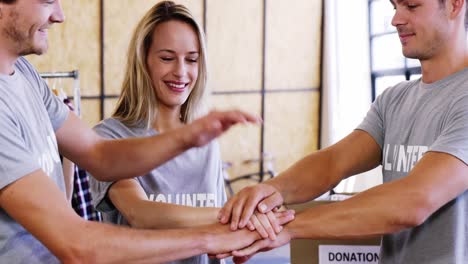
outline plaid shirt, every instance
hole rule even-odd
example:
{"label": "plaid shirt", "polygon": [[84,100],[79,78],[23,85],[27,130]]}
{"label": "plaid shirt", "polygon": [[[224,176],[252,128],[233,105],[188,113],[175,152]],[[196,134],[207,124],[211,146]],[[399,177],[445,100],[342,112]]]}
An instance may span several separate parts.
{"label": "plaid shirt", "polygon": [[98,221],[102,221],[101,213],[96,211],[92,203],[92,197],[90,192],[89,183],[89,179],[86,171],[82,169],[75,165],[74,168],[74,177],[72,201],[72,206],[76,213],[82,217],[87,220]]}

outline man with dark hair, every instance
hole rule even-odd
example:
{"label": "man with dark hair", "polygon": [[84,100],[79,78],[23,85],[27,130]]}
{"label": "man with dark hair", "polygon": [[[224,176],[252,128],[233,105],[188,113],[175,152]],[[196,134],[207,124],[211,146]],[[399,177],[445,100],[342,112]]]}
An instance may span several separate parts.
{"label": "man with dark hair", "polygon": [[273,179],[261,184],[243,189],[229,201],[222,210],[219,217],[222,223],[230,223],[232,230],[244,227],[253,211],[267,212],[282,204],[301,203],[315,198],[337,185],[343,179],[382,165],[384,184],[370,189],[344,201],[308,209],[296,215],[296,220],[286,225],[276,241],[262,240],[243,250],[232,252],[240,263],[258,250],[275,247],[297,238],[326,239],[353,239],[383,234],[380,263],[439,263],[468,264],[468,68],[467,34],[465,28],[466,0],[446,0],[441,8],[439,0],[391,0],[395,12],[392,23],[397,29],[404,56],[421,60],[422,78],[400,83],[386,90],[375,101],[363,122],[349,135],[334,145],[307,156]]}
{"label": "man with dark hair", "polygon": [[58,151],[103,181],[112,181],[141,175],[190,148],[204,145],[237,123],[258,122],[257,118],[239,111],[214,112],[183,127],[152,137],[124,140],[105,140],[97,135],[81,121],[57,98],[52,93],[33,67],[21,55],[32,54],[42,54],[48,50],[47,37],[49,27],[53,24],[63,22],[64,17],[59,0],[18,0],[0,2],[0,241],[0,258],[2,263],[116,263],[160,263],[206,253],[218,253],[249,245],[258,237],[257,233],[244,230],[233,232],[220,224],[184,230],[161,230],[155,231],[132,229],[85,221],[74,213],[64,196],[64,181]]}

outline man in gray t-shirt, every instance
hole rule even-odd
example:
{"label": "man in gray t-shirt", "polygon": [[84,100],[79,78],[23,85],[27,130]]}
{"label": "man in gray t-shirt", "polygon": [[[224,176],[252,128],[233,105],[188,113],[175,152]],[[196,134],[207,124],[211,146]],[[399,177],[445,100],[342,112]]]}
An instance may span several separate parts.
{"label": "man in gray t-shirt", "polygon": [[[102,181],[115,181],[143,174],[193,147],[202,147],[235,124],[241,122],[258,122],[257,118],[239,111],[214,112],[185,126],[159,135],[129,140],[107,140],[99,136],[72,113],[53,95],[36,71],[22,56],[29,54],[41,54],[48,50],[47,32],[51,24],[63,22],[64,17],[59,1],[19,0],[0,0],[0,263],[7,263],[95,263],[132,263],[136,262],[159,263],[206,253],[219,253],[236,249],[250,244],[258,238],[257,233],[246,230],[232,232],[220,224],[181,230],[139,230],[86,221],[78,216],[67,202],[64,192],[64,180],[58,152],[92,173]],[[164,144],[164,152],[159,147]]]}
{"label": "man in gray t-shirt", "polygon": [[287,225],[276,241],[263,240],[242,251],[236,253],[237,257],[248,255],[262,248],[276,247],[296,238],[332,239],[360,238],[383,234],[380,263],[444,263],[464,264],[468,262],[468,74],[467,66],[468,58],[466,25],[467,1],[451,0],[401,1],[390,0],[396,10],[392,22],[398,31],[404,56],[421,60],[422,79],[401,83],[387,90],[375,101],[363,122],[349,135],[334,145],[305,157],[275,178],[264,183],[241,191],[226,203],[220,214],[222,224],[230,221],[232,229],[243,227],[255,208],[262,212],[266,212],[283,203],[300,203],[317,197],[348,177],[382,165],[384,184],[365,191],[345,201],[309,209],[296,215],[295,220]]}

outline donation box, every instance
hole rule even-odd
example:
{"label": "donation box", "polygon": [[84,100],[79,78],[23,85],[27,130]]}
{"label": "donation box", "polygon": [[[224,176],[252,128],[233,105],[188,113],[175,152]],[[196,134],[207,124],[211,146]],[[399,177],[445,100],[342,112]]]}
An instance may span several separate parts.
{"label": "donation box", "polygon": [[[369,239],[343,240],[323,240],[301,239],[294,240],[290,242],[291,254],[291,264],[358,264],[362,263],[368,264],[379,263],[379,255],[381,238],[379,237]],[[311,207],[336,202],[334,201],[312,201],[310,202],[298,205],[289,206],[287,207],[293,209],[298,212]]]}

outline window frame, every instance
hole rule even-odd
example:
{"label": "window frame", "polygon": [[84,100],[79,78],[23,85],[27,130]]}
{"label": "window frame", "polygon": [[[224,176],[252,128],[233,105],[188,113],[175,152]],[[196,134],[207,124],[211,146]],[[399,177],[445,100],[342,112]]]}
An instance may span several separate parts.
{"label": "window frame", "polygon": [[413,75],[421,74],[421,67],[409,67],[407,58],[404,59],[404,63],[403,67],[399,68],[394,68],[382,70],[374,70],[373,52],[374,50],[373,43],[375,39],[384,36],[394,34],[397,32],[394,30],[383,32],[373,33],[373,13],[372,6],[373,2],[386,1],[384,0],[368,0],[368,13],[369,21],[368,25],[369,37],[370,66],[371,78],[371,89],[372,103],[376,98],[376,88],[377,90],[376,83],[377,78],[389,76],[405,76],[405,80],[410,80]]}

